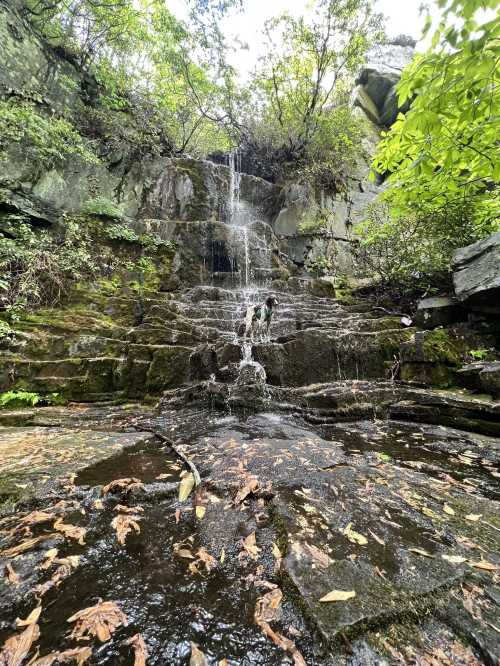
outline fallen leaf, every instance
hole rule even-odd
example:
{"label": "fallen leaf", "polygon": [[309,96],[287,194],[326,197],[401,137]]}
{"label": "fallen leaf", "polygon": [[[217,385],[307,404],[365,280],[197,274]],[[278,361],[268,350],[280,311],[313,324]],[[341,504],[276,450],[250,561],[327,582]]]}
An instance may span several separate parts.
{"label": "fallen leaf", "polygon": [[195,514],[197,518],[197,519],[202,520],[205,515],[206,511],[206,507],[199,505],[197,505],[195,509]]}
{"label": "fallen leaf", "polygon": [[130,507],[121,504],[117,504],[114,508],[113,510],[120,513],[129,514],[133,514],[142,513],[144,512],[144,508],[142,506]]}
{"label": "fallen leaf", "polygon": [[345,601],[355,597],[356,595],[356,591],[350,591],[334,590],[318,600],[321,602],[336,602]]}
{"label": "fallen leaf", "polygon": [[43,535],[41,536],[35,537],[24,541],[16,545],[0,552],[0,556],[5,557],[14,557],[29,550],[39,543],[44,541],[53,537],[53,535]]}
{"label": "fallen leaf", "polygon": [[99,499],[94,500],[94,507],[96,510],[100,510],[104,509],[104,503],[101,499],[97,498]]}
{"label": "fallen leaf", "polygon": [[225,560],[225,549],[223,548],[221,549],[220,558],[220,563],[223,564]]}
{"label": "fallen leaf", "polygon": [[144,488],[143,483],[137,478],[134,477],[130,478],[124,478],[111,481],[111,482],[103,487],[101,491],[104,496],[110,493],[120,492],[124,492],[128,493],[134,490],[138,490]]}
{"label": "fallen leaf", "polygon": [[181,511],[178,507],[175,512],[175,518],[176,524],[178,524],[180,520],[181,515]]}
{"label": "fallen leaf", "polygon": [[242,542],[243,547],[245,552],[253,559],[257,559],[261,550],[256,544],[256,537],[255,532],[253,532],[245,538]]}
{"label": "fallen leaf", "polygon": [[352,529],[352,523],[350,523],[342,530],[340,530],[342,534],[344,534],[352,543],[356,543],[360,545],[365,545],[369,542],[363,535],[356,532]]}
{"label": "fallen leaf", "polygon": [[384,540],[378,536],[370,529],[368,530],[370,534],[375,540],[375,541],[381,545],[385,546],[386,545]]}
{"label": "fallen leaf", "polygon": [[450,555],[442,554],[442,559],[446,560],[452,564],[461,564],[465,562],[467,558],[461,556],[455,555]]}
{"label": "fallen leaf", "polygon": [[205,548],[200,548],[196,553],[198,560],[202,562],[205,566],[208,573],[217,566],[217,560],[211,555],[207,552]]}
{"label": "fallen leaf", "polygon": [[447,514],[453,516],[455,515],[455,513],[454,509],[447,504],[445,503],[443,506],[443,511]]}
{"label": "fallen leaf", "polygon": [[259,483],[256,477],[252,476],[242,489],[240,489],[234,499],[234,504],[237,505],[244,501],[248,495],[256,491],[259,487]]}
{"label": "fallen leaf", "polygon": [[499,567],[487,561],[482,559],[482,560],[474,562],[469,560],[468,563],[472,567],[488,571],[497,571]]}
{"label": "fallen leaf", "polygon": [[435,556],[423,549],[415,548],[410,548],[409,551],[414,553],[423,556],[430,558],[434,558]]}
{"label": "fallen leaf", "polygon": [[47,550],[44,555],[44,561],[42,564],[41,563],[39,568],[43,570],[50,568],[54,561],[57,557],[58,553],[59,552],[57,548],[53,548],[48,550]]}
{"label": "fallen leaf", "polygon": [[189,559],[195,559],[194,556],[191,551],[185,548],[181,548],[177,549],[174,549],[175,554],[180,557],[182,558]]}
{"label": "fallen leaf", "polygon": [[125,615],[112,600],[107,602],[101,602],[95,605],[82,610],[69,617],[67,622],[76,622],[75,626],[72,632],[71,637],[79,639],[85,638],[86,635],[96,637],[102,642],[109,640],[116,629],[122,625],[126,626],[128,621]]}
{"label": "fallen leaf", "polygon": [[51,521],[55,518],[54,514],[41,511],[33,511],[20,520],[21,523],[25,525],[34,525],[43,523]]}
{"label": "fallen leaf", "polygon": [[140,634],[136,634],[130,638],[125,641],[125,645],[131,646],[134,651],[134,666],[146,666],[146,662],[148,655],[147,648],[145,642],[143,638]]}
{"label": "fallen leaf", "polygon": [[4,575],[7,579],[9,583],[15,586],[19,585],[21,580],[19,575],[15,572],[11,564],[7,563],[5,566],[4,571]]}
{"label": "fallen leaf", "polygon": [[15,624],[17,629],[18,628],[29,626],[37,623],[42,611],[42,607],[38,606],[28,615],[26,619],[23,620],[17,617]]}
{"label": "fallen leaf", "polygon": [[81,545],[85,545],[84,538],[86,534],[86,529],[81,527],[75,526],[71,524],[67,524],[63,522],[62,518],[58,518],[54,523],[53,527],[56,530],[63,533],[65,537],[73,539],[77,541]]}
{"label": "fallen leaf", "polygon": [[218,666],[228,666],[228,664],[227,659],[224,658],[218,662]]}
{"label": "fallen leaf", "polygon": [[71,555],[63,558],[59,558],[54,561],[59,564],[68,566],[72,568],[77,568],[79,565],[81,556],[77,555]]}
{"label": "fallen leaf", "polygon": [[12,636],[6,640],[0,652],[0,664],[3,666],[20,666],[23,662],[30,650],[33,643],[38,640],[40,634],[38,625],[36,623],[28,626],[23,632]]}
{"label": "fallen leaf", "polygon": [[120,512],[112,521],[111,525],[116,531],[118,541],[121,545],[125,544],[127,535],[134,530],[138,533],[140,533],[140,527],[137,521],[141,518],[135,515],[121,514]]}
{"label": "fallen leaf", "polygon": [[274,631],[268,623],[279,618],[280,614],[280,608],[282,597],[282,591],[278,588],[276,588],[257,601],[254,617],[256,623],[267,637],[271,639],[273,643],[285,651],[291,653],[295,666],[307,666],[305,661],[301,654],[292,641],[281,634]]}
{"label": "fallen leaf", "polygon": [[195,643],[191,642],[191,654],[190,659],[189,666],[208,666],[208,663],[205,654],[199,649]]}
{"label": "fallen leaf", "polygon": [[326,569],[334,561],[325,553],[321,550],[315,546],[305,542],[304,545],[304,549],[307,551],[317,564]]}
{"label": "fallen leaf", "polygon": [[178,498],[180,502],[186,501],[193,489],[195,485],[195,478],[192,472],[190,472],[183,477],[179,485]]}
{"label": "fallen leaf", "polygon": [[89,646],[79,648],[69,649],[62,652],[55,652],[37,659],[34,662],[30,662],[28,666],[52,666],[55,662],[60,663],[67,663],[72,661],[76,662],[77,666],[82,666],[92,655],[92,651]]}
{"label": "fallen leaf", "polygon": [[477,522],[482,516],[482,514],[469,514],[465,516],[465,519],[471,522]]}

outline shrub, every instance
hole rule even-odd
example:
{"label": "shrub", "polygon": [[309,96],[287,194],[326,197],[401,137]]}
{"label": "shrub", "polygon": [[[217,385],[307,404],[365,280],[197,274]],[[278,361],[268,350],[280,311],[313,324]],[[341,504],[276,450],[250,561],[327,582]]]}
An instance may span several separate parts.
{"label": "shrub", "polygon": [[14,98],[4,101],[0,101],[0,158],[7,159],[6,150],[10,143],[21,143],[27,158],[32,159],[47,167],[76,155],[90,163],[98,163],[99,161],[86,144],[83,138],[71,123],[66,119],[42,114],[31,104]]}
{"label": "shrub", "polygon": [[40,405],[51,405],[64,404],[65,401],[58,392],[51,393],[45,396],[41,396],[40,393],[23,390],[13,390],[0,394],[0,408],[7,407],[33,406]]}
{"label": "shrub", "polygon": [[[118,206],[108,199],[100,196],[86,202],[83,208],[84,214],[121,220],[123,216],[122,210]],[[107,236],[111,238],[114,236]]]}

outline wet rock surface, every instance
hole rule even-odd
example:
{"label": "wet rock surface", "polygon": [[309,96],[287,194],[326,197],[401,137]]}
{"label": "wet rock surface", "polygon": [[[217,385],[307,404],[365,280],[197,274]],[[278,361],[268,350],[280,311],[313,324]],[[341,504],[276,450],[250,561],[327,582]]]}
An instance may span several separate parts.
{"label": "wet rock surface", "polygon": [[[2,570],[15,572],[0,580],[0,640],[20,632],[12,627],[15,617],[26,617],[41,601],[40,638],[32,645],[43,655],[76,647],[68,617],[103,600],[114,602],[128,619],[108,641],[86,641],[92,651],[89,664],[129,664],[134,658],[125,640],[140,632],[149,652],[148,664],[189,664],[193,642],[204,653],[208,664],[276,664],[299,663],[298,651],[307,664],[496,664],[499,645],[498,572],[499,440],[449,428],[392,421],[310,424],[303,417],[272,413],[241,415],[195,407],[153,413],[123,411],[112,420],[115,437],[132,429],[156,432],[156,440],[137,444],[50,485],[50,490],[1,518],[0,551]],[[185,458],[199,471],[201,482],[183,502],[179,501],[179,483],[191,474]],[[112,522],[119,514],[137,519],[122,543]],[[86,422],[96,435],[107,409],[96,407]],[[263,625],[287,640],[285,650],[263,633]],[[355,593],[343,601],[319,601],[333,591]],[[62,523],[84,529],[82,544],[69,529],[60,531]],[[74,415],[58,418],[77,425]]]}

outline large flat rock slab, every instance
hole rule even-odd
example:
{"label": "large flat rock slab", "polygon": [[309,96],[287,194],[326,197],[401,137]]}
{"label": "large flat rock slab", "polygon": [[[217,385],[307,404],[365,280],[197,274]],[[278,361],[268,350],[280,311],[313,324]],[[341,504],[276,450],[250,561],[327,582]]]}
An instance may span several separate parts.
{"label": "large flat rock slab", "polygon": [[101,460],[112,456],[129,447],[147,443],[152,437],[151,433],[139,432],[114,432],[94,430],[89,428],[39,427],[2,427],[0,431],[0,468],[1,472],[0,491],[0,501],[29,495],[46,485],[59,476],[73,473]]}

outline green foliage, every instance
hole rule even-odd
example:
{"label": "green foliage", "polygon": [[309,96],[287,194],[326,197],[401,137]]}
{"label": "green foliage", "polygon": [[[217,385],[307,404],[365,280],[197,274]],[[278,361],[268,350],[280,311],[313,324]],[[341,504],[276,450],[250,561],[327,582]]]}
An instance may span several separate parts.
{"label": "green foliage", "polygon": [[[8,338],[13,335],[13,331],[11,327],[8,322],[5,321],[0,319],[0,340]],[[8,288],[8,284],[6,281],[5,283]]]}
{"label": "green foliage", "polygon": [[392,216],[389,202],[379,202],[367,207],[364,221],[354,229],[360,238],[360,245],[357,251],[357,262],[360,272],[376,276],[383,284],[418,291],[426,291],[445,286],[450,268],[451,257],[454,250],[474,242],[477,238],[468,207],[459,206],[437,213],[429,220],[424,220],[410,212],[405,216],[398,217]]}
{"label": "green foliage", "polygon": [[0,407],[12,406],[36,406],[41,400],[39,393],[20,390],[18,391],[10,391],[0,394]]}
{"label": "green foliage", "polygon": [[33,407],[37,405],[55,405],[64,404],[65,401],[60,394],[56,392],[43,396],[38,393],[24,390],[13,390],[0,394],[0,408],[11,407],[20,407],[29,406]]}
{"label": "green foliage", "polygon": [[2,305],[12,321],[17,319],[20,311],[32,307],[55,304],[66,295],[73,281],[89,277],[97,272],[98,264],[94,260],[89,232],[70,219],[65,220],[64,228],[60,236],[45,230],[36,230],[27,221],[12,215],[10,219],[4,220],[0,228],[0,270],[7,287],[0,293]]}
{"label": "green foliage", "polygon": [[361,137],[361,128],[349,108],[348,99],[353,77],[360,65],[367,50],[382,38],[381,17],[372,11],[372,3],[367,0],[315,0],[309,18],[295,18],[287,13],[272,19],[266,23],[267,50],[252,81],[251,92],[254,103],[250,105],[252,116],[245,118],[251,143],[265,147],[268,154],[275,153],[277,160],[296,163],[301,176],[334,191],[338,190],[338,178],[344,166],[353,160]]}
{"label": "green foliage", "polygon": [[[477,23],[478,9],[494,8],[497,3],[490,0],[440,0],[439,5],[443,11],[442,21],[434,35],[430,52],[418,57],[404,72],[398,87],[399,103],[412,102],[410,109],[405,115],[401,114],[382,142],[373,167],[380,173],[389,173],[389,187],[384,196],[390,214],[379,229],[375,223],[368,226],[366,239],[373,245],[382,249],[384,243],[403,263],[399,271],[410,279],[415,270],[423,273],[448,269],[449,255],[454,249],[500,229],[498,186],[500,175],[500,147],[498,141],[498,117],[500,106],[498,46],[500,23],[497,19]],[[427,22],[427,31],[431,24],[430,17]]]}
{"label": "green foliage", "polygon": [[332,273],[334,267],[332,259],[326,256],[321,256],[317,258],[308,262],[307,267],[308,271],[315,276],[318,277],[324,276]]}
{"label": "green foliage", "polygon": [[486,349],[474,349],[468,351],[468,355],[473,359],[477,361],[479,361],[487,359],[490,354],[490,350]]}
{"label": "green foliage", "polygon": [[28,159],[33,159],[48,167],[58,162],[77,155],[88,163],[97,163],[98,159],[85,143],[82,137],[68,120],[42,114],[32,104],[12,98],[8,100],[0,101],[0,159],[7,159],[5,150],[10,143],[19,143]]}
{"label": "green foliage", "polygon": [[[83,214],[93,215],[113,219],[122,219],[123,214],[119,207],[111,201],[104,197],[97,197],[94,199],[90,200],[83,206]],[[116,226],[109,229],[117,228],[123,228]]]}

